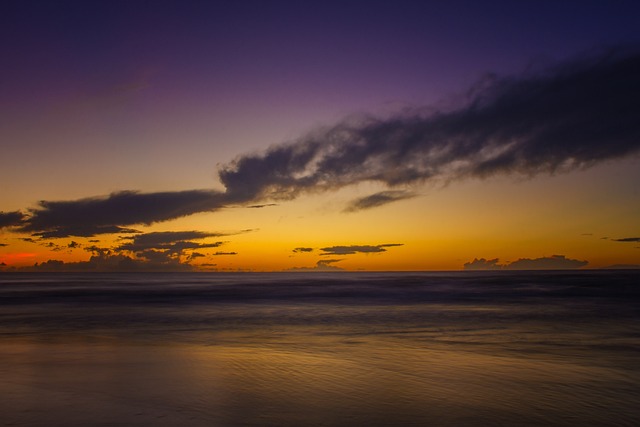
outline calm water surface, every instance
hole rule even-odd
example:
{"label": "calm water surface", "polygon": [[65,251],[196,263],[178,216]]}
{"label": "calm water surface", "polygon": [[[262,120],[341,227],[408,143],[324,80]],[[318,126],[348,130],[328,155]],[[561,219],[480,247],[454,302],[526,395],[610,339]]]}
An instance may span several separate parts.
{"label": "calm water surface", "polygon": [[640,273],[631,271],[499,273],[179,274],[0,274],[0,426],[548,426],[638,426],[640,421]]}

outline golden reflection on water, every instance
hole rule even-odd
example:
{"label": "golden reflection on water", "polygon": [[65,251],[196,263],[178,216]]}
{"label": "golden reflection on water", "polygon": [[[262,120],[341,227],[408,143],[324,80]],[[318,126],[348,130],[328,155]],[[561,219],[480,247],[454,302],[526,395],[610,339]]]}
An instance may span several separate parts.
{"label": "golden reflection on water", "polygon": [[0,393],[3,397],[0,407],[5,425],[48,426],[115,425],[152,426],[330,426],[363,425],[371,426],[412,425],[454,426],[467,425],[632,425],[638,420],[634,402],[637,397],[639,378],[624,371],[583,360],[539,354],[523,354],[462,346],[448,343],[424,343],[419,340],[375,335],[350,337],[318,334],[287,334],[259,329],[236,335],[229,332],[211,335],[194,343],[145,342],[97,336],[91,337],[4,341],[0,355]]}

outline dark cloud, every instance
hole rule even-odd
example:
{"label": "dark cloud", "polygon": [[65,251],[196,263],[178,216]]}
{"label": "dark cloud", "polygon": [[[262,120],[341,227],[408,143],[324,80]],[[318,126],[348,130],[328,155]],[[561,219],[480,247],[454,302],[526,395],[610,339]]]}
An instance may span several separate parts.
{"label": "dark cloud", "polygon": [[583,260],[569,259],[562,255],[552,255],[554,256],[531,259],[520,259],[505,266],[505,269],[512,270],[525,270],[548,269],[573,269],[586,266],[588,262]]}
{"label": "dark cloud", "polygon": [[44,243],[40,243],[40,245],[49,249],[49,250],[58,252],[64,249],[63,248],[63,247],[52,242],[48,242]]}
{"label": "dark cloud", "polygon": [[159,260],[143,259],[136,259],[122,254],[110,255],[104,254],[92,256],[88,261],[66,263],[59,260],[51,260],[29,267],[18,268],[19,271],[46,271],[55,272],[92,271],[105,272],[114,271],[118,272],[153,271],[190,271],[195,270],[191,265],[170,260],[160,257]]}
{"label": "dark cloud", "polygon": [[159,264],[169,265],[176,264],[180,264],[180,260],[178,256],[171,252],[162,250],[149,249],[147,250],[136,252],[138,258],[156,265]]}
{"label": "dark cloud", "polygon": [[392,187],[424,181],[438,180],[446,182],[467,177],[482,178],[498,174],[516,174],[527,176],[585,168],[607,160],[629,156],[640,149],[640,110],[640,52],[636,46],[616,48],[579,58],[540,72],[508,77],[490,77],[479,83],[468,92],[467,100],[459,107],[447,111],[415,110],[388,119],[363,118],[348,120],[333,127],[312,133],[292,143],[273,147],[263,154],[241,156],[218,172],[230,201],[243,202],[264,199],[292,199],[302,192],[334,189],[365,181],[377,181]]}
{"label": "dark cloud", "polygon": [[361,198],[355,200],[350,203],[344,211],[353,212],[368,209],[403,200],[415,197],[417,194],[408,191],[392,190],[380,192]]}
{"label": "dark cloud", "polygon": [[[74,240],[62,246],[50,241],[35,240],[31,238],[21,239],[42,245],[54,251],[69,249],[81,248],[92,255],[88,261],[69,263],[53,260],[27,268],[30,271],[188,271],[193,269],[189,263],[195,259],[206,256],[197,250],[208,248],[218,248],[226,242],[218,241],[212,242],[202,241],[205,239],[247,232],[252,230],[244,230],[234,233],[217,233],[197,231],[175,231],[142,233],[131,236],[120,238],[120,244],[113,247],[83,246]],[[217,252],[212,255],[235,255],[237,252]]]}
{"label": "dark cloud", "polygon": [[631,269],[633,270],[640,269],[640,264],[614,264],[616,265],[611,265],[601,268],[603,269],[607,269],[624,270]]}
{"label": "dark cloud", "polygon": [[[255,208],[270,206],[263,201],[293,199],[301,193],[332,190],[366,181],[378,182],[390,187],[403,186],[426,181],[448,182],[464,178],[482,178],[502,174],[515,174],[523,176],[583,169],[605,161],[635,154],[640,148],[640,48],[632,46],[615,48],[584,56],[542,71],[504,77],[491,76],[475,85],[457,107],[446,109],[424,108],[404,111],[400,114],[386,118],[363,117],[348,119],[333,126],[310,133],[290,143],[275,146],[263,153],[242,156],[219,169],[219,177],[226,191],[198,190],[149,193],[126,191],[114,193],[108,196],[67,201],[43,201],[26,216],[19,212],[0,213],[0,227],[18,226],[21,231],[44,238],[80,236],[85,237],[108,233],[133,233],[132,225],[157,223],[201,212],[215,211],[229,204],[246,204]],[[398,190],[378,193],[353,202],[348,209],[364,209],[403,199],[410,194]]]}
{"label": "dark cloud", "polygon": [[640,242],[640,237],[625,237],[627,238],[613,239],[612,239],[613,241],[620,242]]}
{"label": "dark cloud", "polygon": [[342,259],[322,259],[324,260],[319,260],[317,263],[318,266],[328,266],[328,265],[342,261],[344,260]]}
{"label": "dark cloud", "polygon": [[123,238],[126,242],[113,249],[117,252],[124,251],[129,251],[133,253],[138,257],[156,264],[163,263],[168,264],[181,262],[181,257],[187,253],[187,261],[193,259],[193,252],[188,252],[208,248],[216,248],[226,243],[221,241],[211,242],[198,242],[193,240],[201,240],[206,238],[223,236],[225,234],[219,233],[212,233],[197,231],[170,231],[166,232],[154,232],[136,235],[135,236]]}
{"label": "dark cloud", "polygon": [[41,201],[38,207],[30,211],[31,215],[19,230],[45,238],[77,236],[86,237],[108,233],[132,233],[137,231],[124,227],[135,224],[150,224],[177,218],[201,212],[212,211],[222,207],[224,197],[220,192],[202,190],[148,193],[141,193],[129,191],[117,192],[105,197],[88,198],[71,201]]}
{"label": "dark cloud", "polygon": [[25,216],[22,212],[18,211],[8,212],[0,212],[0,229],[7,227],[18,226],[22,224],[25,218]]}
{"label": "dark cloud", "polygon": [[83,249],[88,252],[92,253],[93,255],[100,256],[106,256],[111,254],[113,250],[109,248],[99,247],[95,245],[91,245],[93,246],[84,247]]}
{"label": "dark cloud", "polygon": [[279,204],[273,203],[269,203],[265,204],[259,204],[246,206],[247,208],[251,208],[256,209],[267,207],[276,206]]}
{"label": "dark cloud", "polygon": [[498,258],[488,260],[484,258],[474,258],[474,260],[470,262],[464,263],[464,270],[499,270],[503,268],[503,266],[498,264],[499,260]]}
{"label": "dark cloud", "polygon": [[344,259],[325,259],[323,260],[319,260],[314,267],[295,267],[288,270],[291,271],[319,271],[323,272],[334,271],[344,271],[344,269],[330,264],[333,264],[341,261]]}
{"label": "dark cloud", "polygon": [[387,247],[403,246],[404,245],[395,243],[393,244],[385,244],[372,246],[370,245],[360,245],[340,246],[336,246],[321,248],[321,255],[349,255],[359,253],[375,253],[386,252]]}
{"label": "dark cloud", "polygon": [[5,247],[9,245],[5,243],[0,243],[0,247]]}
{"label": "dark cloud", "polygon": [[[220,233],[212,233],[197,231],[168,231],[164,232],[155,232],[140,234],[122,239],[130,241],[117,247],[122,250],[139,251],[149,249],[166,249],[171,247],[175,244],[195,240],[200,240],[211,237],[217,237],[226,236],[226,234]],[[221,243],[217,242],[219,247]]]}
{"label": "dark cloud", "polygon": [[292,250],[292,252],[297,253],[304,253],[313,252],[314,250],[314,248],[306,247],[297,247]]}
{"label": "dark cloud", "polygon": [[189,260],[192,260],[198,258],[204,257],[207,256],[203,254],[198,252],[193,252],[188,256]]}
{"label": "dark cloud", "polygon": [[475,259],[472,262],[464,263],[464,270],[551,270],[574,269],[586,266],[589,262],[580,260],[566,258],[564,255],[554,255],[550,257],[543,257],[534,259],[522,258],[510,263],[504,264],[498,264],[499,259],[495,259],[487,260],[483,258]]}

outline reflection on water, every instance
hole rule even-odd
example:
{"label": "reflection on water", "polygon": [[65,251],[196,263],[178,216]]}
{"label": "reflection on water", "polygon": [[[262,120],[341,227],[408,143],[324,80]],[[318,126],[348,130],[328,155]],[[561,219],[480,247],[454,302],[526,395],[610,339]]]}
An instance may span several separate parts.
{"label": "reflection on water", "polygon": [[631,426],[640,425],[640,370],[637,365],[640,335],[637,274],[557,275],[359,275],[316,278],[281,276],[248,280],[242,276],[216,282],[206,275],[146,279],[142,275],[126,276],[69,276],[29,281],[27,276],[0,276],[0,377],[0,424],[32,426],[265,426],[410,426]]}

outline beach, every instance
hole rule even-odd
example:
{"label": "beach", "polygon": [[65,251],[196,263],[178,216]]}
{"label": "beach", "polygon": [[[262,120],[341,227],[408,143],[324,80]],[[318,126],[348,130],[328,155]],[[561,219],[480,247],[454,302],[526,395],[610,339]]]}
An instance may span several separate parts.
{"label": "beach", "polygon": [[523,426],[631,426],[639,424],[640,370],[637,366],[640,343],[638,272],[582,272],[254,274],[0,274],[1,320],[0,351],[0,409],[3,425],[34,426],[128,425],[141,426],[344,426],[348,425]]}

